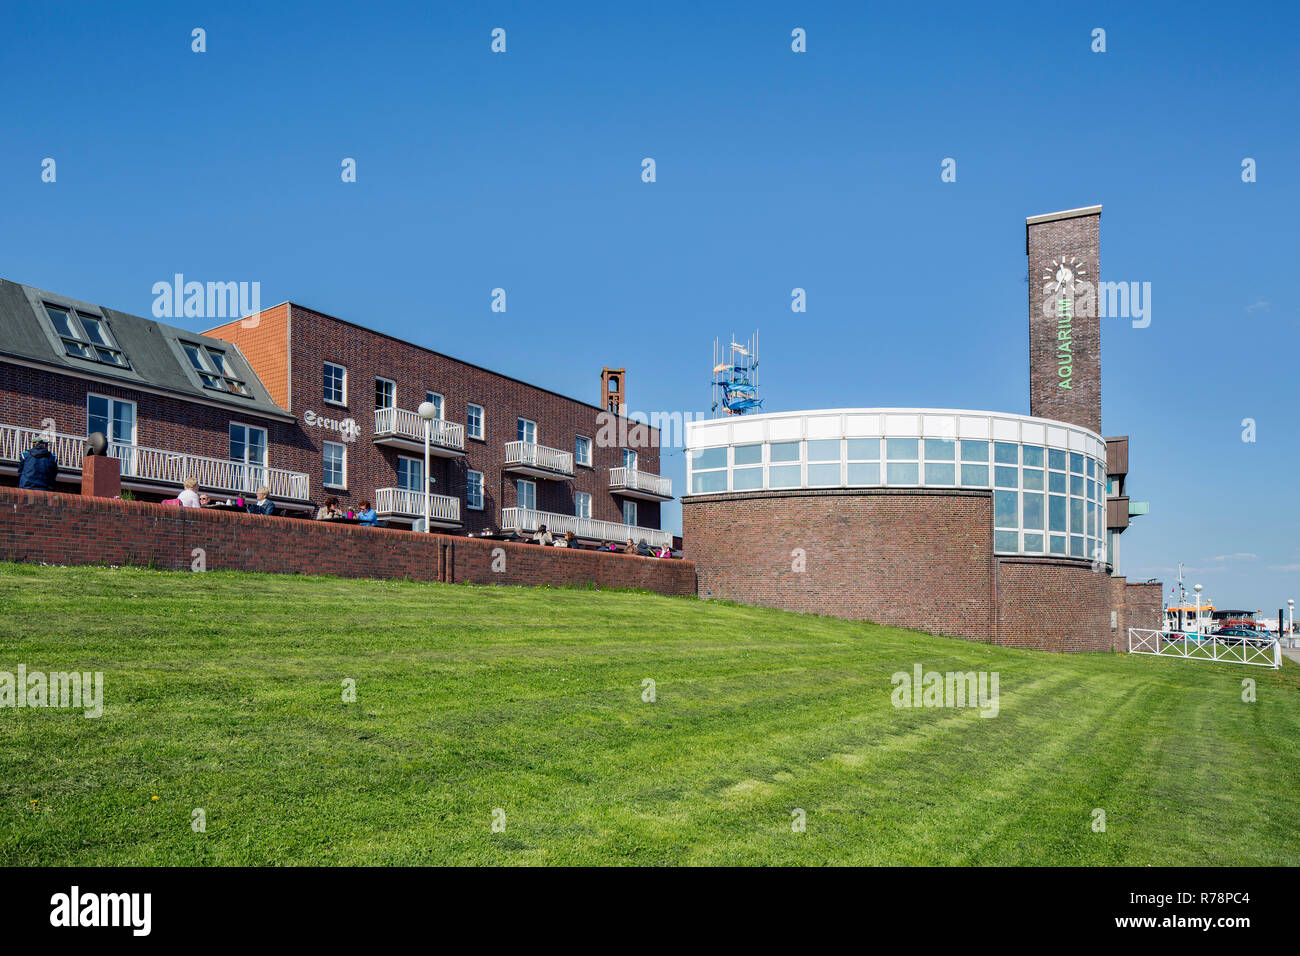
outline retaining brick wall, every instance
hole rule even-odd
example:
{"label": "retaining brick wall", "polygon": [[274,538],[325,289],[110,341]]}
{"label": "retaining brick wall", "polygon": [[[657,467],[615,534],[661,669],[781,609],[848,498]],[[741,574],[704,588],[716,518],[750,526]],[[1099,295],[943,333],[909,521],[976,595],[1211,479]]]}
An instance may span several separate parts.
{"label": "retaining brick wall", "polygon": [[[822,492],[804,490],[753,495],[718,495],[683,499],[683,535],[686,557],[696,562],[700,595],[777,608],[867,620],[987,642],[993,634],[992,577],[992,505],[989,491],[947,492],[870,490]],[[804,571],[795,570],[795,548],[804,552]]]}
{"label": "retaining brick wall", "polygon": [[1090,564],[1047,558],[1008,558],[998,559],[998,630],[994,644],[1067,652],[1111,650],[1116,638],[1110,626],[1113,580],[1104,570],[1093,570]]}
{"label": "retaining brick wall", "polygon": [[[155,504],[0,487],[0,561],[153,566],[161,569],[191,570],[195,549],[202,548],[207,570],[231,570],[518,585],[596,584],[603,587],[639,588],[671,595],[695,594],[695,568],[691,562],[552,548],[463,537],[386,529],[170,507]],[[492,570],[495,556],[505,557],[501,571]]]}

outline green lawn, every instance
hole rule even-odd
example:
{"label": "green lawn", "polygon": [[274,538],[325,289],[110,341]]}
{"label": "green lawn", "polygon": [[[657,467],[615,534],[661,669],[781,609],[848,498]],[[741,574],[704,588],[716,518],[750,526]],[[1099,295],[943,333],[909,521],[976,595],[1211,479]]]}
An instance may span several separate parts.
{"label": "green lawn", "polygon": [[[1300,667],[1282,670],[1112,655],[1060,655],[1008,650],[870,625],[709,602],[617,592],[480,587],[255,575],[0,565],[0,671],[103,671],[104,715],[87,720],[79,710],[0,708],[0,864],[1300,864]],[[894,708],[890,677],[918,663],[928,670],[998,672],[1001,710],[990,720],[971,709]],[[1257,702],[1242,702],[1242,679],[1257,681]],[[1106,811],[1106,832],[1093,832],[1093,808]],[[205,810],[206,833],[190,827],[194,808]],[[341,700],[346,678],[356,680],[356,703]],[[656,701],[641,700],[646,677],[656,681]],[[806,813],[806,832],[791,829],[796,807]],[[503,832],[491,829],[497,808],[506,812]]]}

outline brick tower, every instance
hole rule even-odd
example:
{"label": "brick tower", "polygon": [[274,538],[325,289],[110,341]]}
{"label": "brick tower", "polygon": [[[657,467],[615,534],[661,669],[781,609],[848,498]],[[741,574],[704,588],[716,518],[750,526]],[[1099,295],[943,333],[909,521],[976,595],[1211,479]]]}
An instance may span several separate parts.
{"label": "brick tower", "polygon": [[625,415],[626,410],[625,379],[625,368],[614,368],[604,367],[601,374],[601,408],[618,415]]}
{"label": "brick tower", "polygon": [[1030,415],[1068,422],[1101,433],[1100,385],[1100,326],[1098,314],[1098,288],[1100,280],[1099,237],[1101,206],[1097,205],[1026,218],[1026,243],[1029,277]]}

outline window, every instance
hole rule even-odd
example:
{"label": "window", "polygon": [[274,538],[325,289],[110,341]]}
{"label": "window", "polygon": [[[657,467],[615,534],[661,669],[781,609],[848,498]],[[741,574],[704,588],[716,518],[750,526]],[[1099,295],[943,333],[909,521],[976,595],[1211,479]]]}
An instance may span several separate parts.
{"label": "window", "polygon": [[136,404],[132,402],[92,394],[87,396],[87,436],[95,432],[101,432],[109,442],[128,445],[136,444]]}
{"label": "window", "polygon": [[622,464],[625,469],[636,470],[638,465],[638,455],[636,451],[631,449],[622,449]]}
{"label": "window", "polygon": [[707,493],[727,490],[727,448],[694,449],[689,452],[693,493]]}
{"label": "window", "polygon": [[924,480],[927,485],[951,486],[956,484],[956,441],[949,439],[928,439],[924,440],[925,465]]}
{"label": "window", "polygon": [[516,480],[517,500],[517,504],[520,509],[536,510],[536,486],[535,482],[522,479]]}
{"label": "window", "polygon": [[398,455],[397,468],[398,487],[407,491],[422,492],[426,490],[422,480],[423,464],[421,460]]}
{"label": "window", "polygon": [[205,388],[221,391],[225,391],[244,396],[251,396],[251,392],[245,382],[237,376],[224,351],[217,348],[181,340],[180,344],[190,363]]}
{"label": "window", "polygon": [[847,439],[847,477],[849,485],[876,485],[880,483],[880,439]]}
{"label": "window", "polygon": [[375,377],[375,409],[396,408],[396,383],[385,378]]}
{"label": "window", "polygon": [[575,492],[574,501],[574,513],[576,517],[580,518],[591,519],[591,506],[592,498],[589,493],[579,492]]}
{"label": "window", "polygon": [[262,428],[231,422],[229,426],[229,457],[231,461],[241,463],[244,480],[239,484],[246,492],[255,492],[258,488],[267,483],[267,431]]}
{"label": "window", "polygon": [[530,444],[536,444],[537,440],[537,427],[536,422],[523,418],[517,418],[517,440],[523,442]]}
{"label": "window", "polygon": [[735,446],[732,450],[732,490],[754,490],[761,489],[763,485],[763,447],[760,443],[751,445]]}
{"label": "window", "polygon": [[827,439],[823,440],[809,440],[807,444],[808,472],[808,485],[817,487],[839,486],[841,482],[841,441],[837,439]]}
{"label": "window", "polygon": [[631,526],[637,525],[637,502],[633,501],[624,501],[622,507],[623,524]]}
{"label": "window", "polygon": [[117,345],[104,319],[81,311],[76,312],[46,303],[46,312],[62,342],[67,355],[123,368],[131,367],[124,354]]}
{"label": "window", "polygon": [[335,488],[342,489],[346,488],[346,448],[343,444],[327,441],[323,443],[323,485],[328,488]]}
{"label": "window", "polygon": [[438,420],[445,420],[444,412],[445,404],[443,395],[426,390],[426,401],[434,405],[435,409],[434,419]]}
{"label": "window", "polygon": [[914,485],[919,483],[919,440],[914,438],[890,438],[885,440],[887,461],[886,472],[887,483],[891,485]]}
{"label": "window", "polygon": [[467,422],[466,427],[467,435],[471,438],[480,440],[484,439],[484,424],[485,418],[483,406],[470,403],[467,408]]}
{"label": "window", "polygon": [[346,386],[347,372],[345,367],[329,362],[324,362],[323,369],[323,401],[333,404],[346,405]]}
{"label": "window", "polygon": [[575,449],[574,453],[575,463],[579,465],[591,466],[592,462],[591,455],[591,439],[584,436],[577,436],[575,439]]}
{"label": "window", "polygon": [[480,510],[484,509],[483,492],[483,472],[468,470],[467,475],[467,488],[466,495],[468,508],[474,510]]}
{"label": "window", "polygon": [[801,443],[797,441],[771,443],[769,447],[769,488],[798,487],[801,483]]}

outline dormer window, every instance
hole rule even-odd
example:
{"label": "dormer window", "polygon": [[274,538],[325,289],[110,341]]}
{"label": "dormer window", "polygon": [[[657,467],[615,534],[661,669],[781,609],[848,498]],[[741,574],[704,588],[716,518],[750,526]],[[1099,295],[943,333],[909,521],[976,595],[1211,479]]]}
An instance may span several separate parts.
{"label": "dormer window", "polygon": [[105,321],[101,317],[45,303],[45,310],[64,346],[66,355],[127,369],[131,367],[123,352],[117,345]]}
{"label": "dormer window", "polygon": [[251,392],[244,380],[237,377],[235,370],[223,350],[181,340],[181,346],[204,387],[247,397],[251,397]]}

